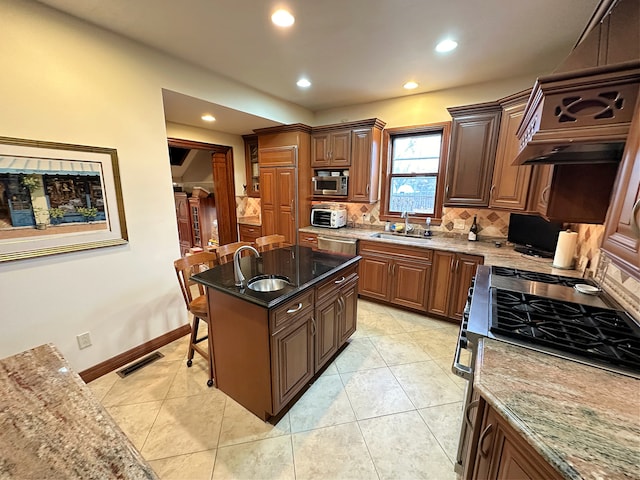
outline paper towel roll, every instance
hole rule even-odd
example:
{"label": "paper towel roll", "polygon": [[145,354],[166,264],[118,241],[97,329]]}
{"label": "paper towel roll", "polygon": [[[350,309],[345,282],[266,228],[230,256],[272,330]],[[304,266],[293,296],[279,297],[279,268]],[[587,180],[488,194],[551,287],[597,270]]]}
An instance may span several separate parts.
{"label": "paper towel roll", "polygon": [[552,266],[556,268],[568,269],[572,268],[574,255],[577,242],[578,233],[568,230],[559,233],[559,237]]}

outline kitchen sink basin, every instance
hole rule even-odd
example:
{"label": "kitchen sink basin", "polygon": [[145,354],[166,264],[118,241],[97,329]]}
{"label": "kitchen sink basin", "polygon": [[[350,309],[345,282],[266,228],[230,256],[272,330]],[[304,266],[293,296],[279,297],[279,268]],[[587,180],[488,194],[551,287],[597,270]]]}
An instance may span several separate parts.
{"label": "kitchen sink basin", "polygon": [[402,243],[402,242],[413,243],[427,241],[431,239],[431,237],[426,237],[421,235],[409,234],[400,234],[384,232],[380,232],[372,234],[370,238],[377,238],[391,240],[396,241]]}
{"label": "kitchen sink basin", "polygon": [[290,285],[288,277],[277,275],[260,275],[249,280],[246,286],[250,289],[259,292],[271,292],[280,290],[289,285]]}

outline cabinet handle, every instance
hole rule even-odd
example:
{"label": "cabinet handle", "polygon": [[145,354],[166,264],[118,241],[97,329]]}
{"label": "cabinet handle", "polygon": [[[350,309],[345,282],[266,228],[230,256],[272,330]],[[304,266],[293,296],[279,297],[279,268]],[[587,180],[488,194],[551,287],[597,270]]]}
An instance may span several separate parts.
{"label": "cabinet handle", "polygon": [[303,306],[303,304],[302,303],[298,303],[297,307],[290,309],[289,308],[286,312],[287,314],[294,313],[300,310]]}
{"label": "cabinet handle", "polygon": [[481,434],[478,442],[481,455],[484,457],[488,456],[490,452],[489,450],[485,450],[484,446],[484,442],[488,436],[492,433],[493,428],[493,424],[489,424],[484,430]]}
{"label": "cabinet handle", "polygon": [[470,420],[469,415],[470,411],[474,408],[476,408],[479,404],[479,400],[475,400],[471,402],[466,406],[464,414],[464,418],[469,428],[473,430],[473,422]]}
{"label": "cabinet handle", "polygon": [[635,204],[632,210],[631,223],[631,227],[633,234],[637,237],[635,238],[640,238],[640,227],[638,221],[638,213],[640,209],[640,199],[638,199]]}
{"label": "cabinet handle", "polygon": [[388,275],[391,276],[391,265],[389,262],[388,267]]}
{"label": "cabinet handle", "polygon": [[367,184],[366,189],[366,194],[368,195],[370,191],[370,184]]}
{"label": "cabinet handle", "polygon": [[493,184],[490,190],[490,199],[492,199],[494,195],[494,191],[496,186],[497,185]]}
{"label": "cabinet handle", "polygon": [[456,260],[456,265],[455,269],[456,275],[459,271],[459,259]]}
{"label": "cabinet handle", "polygon": [[551,187],[549,186],[548,186],[544,188],[541,194],[541,198],[544,203],[548,203],[548,194],[549,192]]}
{"label": "cabinet handle", "polygon": [[334,281],[334,284],[340,284],[344,282],[345,281],[345,277],[343,276],[342,275],[341,279]]}
{"label": "cabinet handle", "polygon": [[448,198],[450,186],[448,184],[445,189],[445,198]]}
{"label": "cabinet handle", "polygon": [[451,273],[454,273],[454,267],[455,265],[453,257],[450,261],[450,269]]}
{"label": "cabinet handle", "polygon": [[317,331],[316,321],[315,320],[313,316],[311,318],[313,330],[312,328],[312,336],[315,336]]}

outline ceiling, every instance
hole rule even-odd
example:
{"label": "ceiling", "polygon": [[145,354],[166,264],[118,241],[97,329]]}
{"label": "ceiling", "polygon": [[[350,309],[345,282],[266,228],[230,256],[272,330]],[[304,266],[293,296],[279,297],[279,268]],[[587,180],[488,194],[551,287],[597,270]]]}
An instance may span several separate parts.
{"label": "ceiling", "polygon": [[[446,1],[422,0],[272,0],[39,0],[42,3],[210,70],[271,95],[314,111],[528,75],[533,77],[551,72],[568,54],[596,9],[599,0],[450,0]],[[164,92],[168,99],[167,120],[190,125],[190,117],[196,114],[198,124],[204,107],[216,108],[215,117],[219,117],[217,106],[173,92]],[[287,6],[297,19],[289,30],[278,29],[270,23],[271,13],[279,6]],[[447,37],[453,38],[460,44],[454,52],[442,55],[433,51],[437,42]],[[248,133],[229,126],[218,120],[211,128],[232,133]],[[297,87],[296,82],[303,75],[313,83],[307,90]],[[410,92],[401,88],[409,79],[418,82],[420,87]],[[270,126],[268,121],[254,117],[253,127]]]}

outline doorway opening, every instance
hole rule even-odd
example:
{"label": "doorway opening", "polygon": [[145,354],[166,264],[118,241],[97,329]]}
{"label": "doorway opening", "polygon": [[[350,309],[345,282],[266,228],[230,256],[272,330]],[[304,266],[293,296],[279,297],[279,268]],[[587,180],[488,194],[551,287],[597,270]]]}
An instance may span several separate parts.
{"label": "doorway opening", "polygon": [[[215,218],[209,214],[198,218],[191,218],[190,241],[193,246],[203,246],[201,245],[193,245],[194,226],[199,227],[192,222],[198,222],[202,220],[209,222],[215,220],[217,224],[217,233],[219,245],[223,245],[237,241],[237,223],[234,180],[233,151],[232,147],[174,138],[168,138],[168,145],[172,155],[179,159],[181,155],[186,158],[190,150],[198,154],[206,153],[210,162],[213,181],[213,191],[209,192],[205,189],[199,189],[197,197],[206,198],[209,205],[213,204]],[[177,196],[176,199],[176,209],[179,231],[187,231],[180,228],[181,222]],[[193,204],[198,202],[193,198],[190,210],[197,214],[198,210],[193,210]],[[203,237],[196,240],[206,243],[209,239]],[[183,241],[183,233],[181,233],[181,246]]]}

